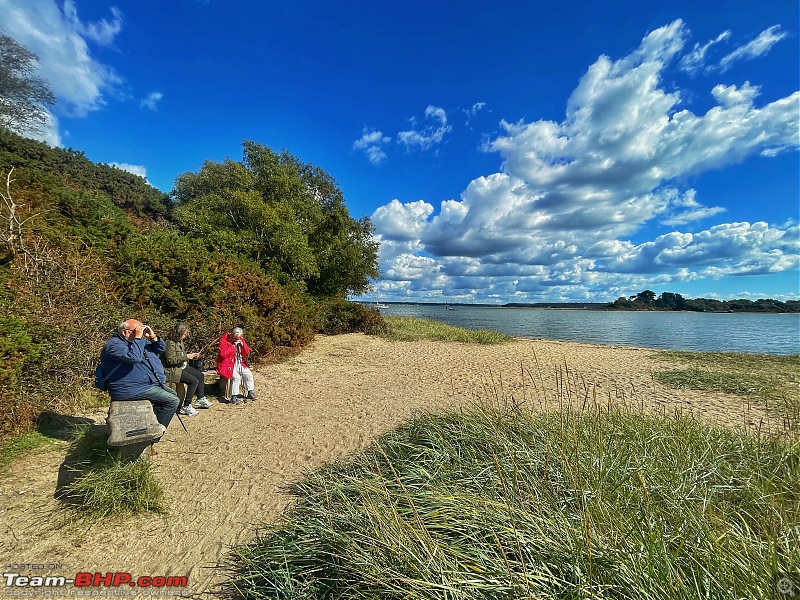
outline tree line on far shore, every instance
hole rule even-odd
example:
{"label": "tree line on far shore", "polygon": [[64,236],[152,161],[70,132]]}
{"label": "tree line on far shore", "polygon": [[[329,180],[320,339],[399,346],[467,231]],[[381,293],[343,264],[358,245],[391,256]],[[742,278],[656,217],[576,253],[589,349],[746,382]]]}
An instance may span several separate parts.
{"label": "tree line on far shore", "polygon": [[655,292],[649,290],[645,290],[628,298],[620,297],[612,303],[602,305],[605,309],[628,310],[694,311],[699,312],[750,312],[773,313],[795,313],[800,312],[800,300],[779,301],[772,299],[763,299],[751,300],[747,299],[725,300],[702,298],[684,298],[681,294],[668,292],[664,292],[657,296]]}

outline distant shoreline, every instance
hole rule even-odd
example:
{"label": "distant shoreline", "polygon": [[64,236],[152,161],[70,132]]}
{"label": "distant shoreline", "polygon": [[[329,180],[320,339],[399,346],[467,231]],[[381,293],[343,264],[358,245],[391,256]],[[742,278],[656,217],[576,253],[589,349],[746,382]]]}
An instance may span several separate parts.
{"label": "distant shoreline", "polygon": [[[520,308],[554,310],[584,310],[618,312],[671,312],[717,314],[800,314],[800,309],[792,311],[768,310],[726,309],[720,310],[706,310],[674,309],[658,307],[629,307],[623,308],[613,306],[613,303],[530,303],[511,303],[499,304],[477,303],[427,302],[391,301],[384,300],[381,304],[403,306],[437,306],[457,308],[463,307],[500,308]],[[375,307],[375,303],[371,301],[359,301],[358,302],[368,307]]]}

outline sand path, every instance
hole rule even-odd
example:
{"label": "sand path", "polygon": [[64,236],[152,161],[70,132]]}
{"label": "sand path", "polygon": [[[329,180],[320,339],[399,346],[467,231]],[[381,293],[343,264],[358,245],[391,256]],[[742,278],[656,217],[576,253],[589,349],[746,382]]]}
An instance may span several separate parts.
{"label": "sand path", "polygon": [[[16,461],[0,484],[0,556],[6,572],[9,565],[42,564],[46,568],[29,574],[72,576],[77,572],[130,572],[133,576],[188,575],[191,596],[209,596],[226,576],[218,566],[231,546],[252,540],[257,524],[277,520],[291,499],[282,491],[285,485],[326,462],[354,452],[417,411],[464,406],[481,399],[524,402],[533,407],[546,406],[620,403],[660,412],[689,411],[704,420],[734,426],[757,425],[766,415],[742,405],[741,397],[670,391],[654,382],[652,371],[675,366],[658,363],[649,350],[523,339],[496,347],[434,342],[394,342],[357,334],[320,338],[299,356],[279,364],[260,367],[255,375],[259,400],[241,407],[217,403],[196,417],[186,418],[188,434],[174,421],[153,459],[156,476],[165,488],[170,515],[137,517],[116,523],[104,523],[82,530],[74,526],[58,526],[68,515],[53,496],[67,448],[35,454]],[[89,415],[102,424],[104,413]]]}

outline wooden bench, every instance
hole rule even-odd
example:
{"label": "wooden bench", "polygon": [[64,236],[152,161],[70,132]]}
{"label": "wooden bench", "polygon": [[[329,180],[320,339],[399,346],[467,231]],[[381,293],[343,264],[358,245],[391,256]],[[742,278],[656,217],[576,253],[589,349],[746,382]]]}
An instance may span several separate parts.
{"label": "wooden bench", "polygon": [[[228,402],[231,400],[232,392],[231,388],[232,386],[232,379],[230,379],[219,376],[219,382],[218,384],[221,397],[224,401]],[[240,380],[240,388],[237,395],[245,395],[246,393],[246,390],[244,390],[244,381],[242,377]],[[245,392],[245,394],[242,394],[243,389]]]}
{"label": "wooden bench", "polygon": [[106,420],[110,433],[107,443],[109,447],[118,448],[119,458],[128,459],[134,459],[149,453],[149,448],[153,441],[161,436],[162,426],[157,420],[150,402],[146,400],[138,401],[111,401],[109,408],[108,415]]}

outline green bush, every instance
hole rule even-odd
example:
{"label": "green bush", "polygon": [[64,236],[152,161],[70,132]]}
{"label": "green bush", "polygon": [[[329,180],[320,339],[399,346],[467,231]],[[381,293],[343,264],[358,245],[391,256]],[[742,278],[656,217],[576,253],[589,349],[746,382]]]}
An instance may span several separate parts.
{"label": "green bush", "polygon": [[246,330],[245,336],[253,350],[263,356],[273,353],[280,355],[287,349],[297,350],[312,340],[317,328],[317,322],[311,299],[291,285],[279,285],[273,277],[262,272],[258,266],[242,259],[233,265],[237,268],[224,278],[223,286],[227,301],[217,307],[221,323],[226,325],[228,330],[237,324]]}
{"label": "green bush", "polygon": [[62,187],[56,189],[55,203],[62,217],[60,226],[52,227],[48,236],[51,240],[57,239],[63,244],[67,236],[72,237],[74,243],[82,243],[90,246],[103,248],[111,242],[117,242],[132,232],[132,228],[123,210],[118,207],[103,193],[94,191],[78,190]]}
{"label": "green bush", "polygon": [[12,314],[7,313],[9,305],[5,302],[0,301],[0,343],[0,399],[4,408],[0,413],[0,439],[10,433],[23,431],[31,426],[35,417],[35,411],[20,400],[18,391],[26,378],[23,374],[29,374],[31,365],[39,362],[41,354],[41,344],[34,341],[26,320]]}
{"label": "green bush", "polygon": [[325,301],[321,306],[321,332],[327,335],[333,335],[349,333],[363,333],[371,335],[377,335],[384,332],[386,328],[384,321],[379,312],[375,309],[367,307],[360,303],[348,301],[336,298]]}
{"label": "green bush", "polygon": [[225,274],[225,262],[206,250],[204,244],[169,230],[156,230],[149,233],[141,233],[129,236],[118,252],[116,266],[124,298],[135,306],[143,307],[151,305],[177,319],[186,319],[200,311],[205,306],[216,306],[224,300],[222,285]]}
{"label": "green bush", "polygon": [[[219,337],[236,325],[244,327],[256,361],[297,353],[321,329],[319,297],[361,290],[376,271],[376,248],[369,219],[350,219],[336,183],[323,170],[301,163],[288,153],[276,154],[256,144],[248,144],[244,163],[207,164],[200,172],[178,178],[174,203],[140,177],[108,165],[91,163],[81,151],[56,149],[0,129],[0,170],[5,176],[13,169],[11,193],[22,209],[24,249],[10,248],[0,258],[0,399],[6,407],[0,418],[0,437],[30,429],[42,410],[76,412],[108,398],[92,390],[92,372],[102,346],[120,320],[132,316],[150,324],[164,337],[177,321],[187,321],[193,329],[191,344],[213,357]],[[371,315],[350,316],[348,330],[371,329]],[[217,192],[226,198],[221,204],[210,202]]]}

